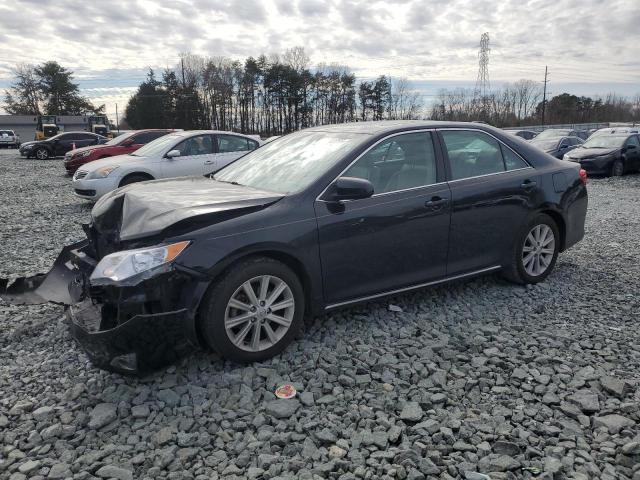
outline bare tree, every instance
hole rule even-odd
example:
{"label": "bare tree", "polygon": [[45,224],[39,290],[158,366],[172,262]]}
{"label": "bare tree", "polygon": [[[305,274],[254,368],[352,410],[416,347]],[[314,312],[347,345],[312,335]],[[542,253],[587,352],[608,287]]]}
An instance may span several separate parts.
{"label": "bare tree", "polygon": [[13,114],[40,115],[42,109],[41,104],[43,100],[38,76],[34,65],[26,64],[19,64],[11,71],[15,77],[15,81],[11,88],[5,90],[5,97],[4,108],[8,113]]}

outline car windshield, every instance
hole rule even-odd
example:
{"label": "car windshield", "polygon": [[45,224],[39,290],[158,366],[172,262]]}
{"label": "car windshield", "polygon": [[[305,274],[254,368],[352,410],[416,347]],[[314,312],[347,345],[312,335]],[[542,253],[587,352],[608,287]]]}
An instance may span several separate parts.
{"label": "car windshield", "polygon": [[582,146],[584,148],[621,148],[628,136],[612,136],[600,135],[586,141]]}
{"label": "car windshield", "polygon": [[541,149],[546,150],[556,149],[560,140],[559,138],[549,139],[539,139],[539,136],[530,141],[534,145]]}
{"label": "car windshield", "polygon": [[568,136],[571,132],[570,130],[552,129],[547,129],[549,130],[545,130],[539,134],[536,138],[537,139],[551,138],[555,137],[564,136]]}
{"label": "car windshield", "polygon": [[214,180],[243,185],[259,189],[286,194],[302,190],[320,177],[350,150],[368,137],[368,135],[353,133],[311,131],[291,134],[278,139],[263,146],[232,163],[215,174]]}
{"label": "car windshield", "polygon": [[185,136],[183,134],[170,134],[161,137],[155,140],[150,142],[136,151],[130,154],[134,156],[147,157],[155,157],[164,154],[165,150],[169,147],[179,139]]}
{"label": "car windshield", "polygon": [[127,139],[134,135],[137,132],[128,132],[130,133],[125,133],[117,136],[105,143],[105,145],[114,146],[120,145],[123,142]]}
{"label": "car windshield", "polygon": [[14,135],[13,131],[7,130],[0,130],[0,136],[12,136]]}

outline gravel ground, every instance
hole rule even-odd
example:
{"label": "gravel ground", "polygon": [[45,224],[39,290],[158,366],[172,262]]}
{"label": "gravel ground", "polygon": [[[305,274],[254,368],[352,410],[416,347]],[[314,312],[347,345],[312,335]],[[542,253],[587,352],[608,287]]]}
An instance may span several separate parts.
{"label": "gravel ground", "polygon": [[[214,479],[218,478],[447,479],[454,478],[493,479],[527,478],[640,479],[640,373],[639,292],[640,175],[591,180],[587,235],[582,243],[560,256],[555,272],[544,284],[526,288],[510,285],[494,276],[408,294],[307,321],[304,337],[276,359],[246,367],[223,362],[213,354],[195,353],[177,365],[144,379],[128,378],[94,369],[73,341],[62,318],[62,307],[0,305],[0,479],[119,478]],[[62,246],[82,235],[77,223],[88,220],[90,205],[73,197],[60,160],[46,162],[18,160],[13,152],[0,151],[0,277],[35,273],[47,270]],[[294,400],[276,400],[272,391],[283,382],[294,383],[300,395]]]}

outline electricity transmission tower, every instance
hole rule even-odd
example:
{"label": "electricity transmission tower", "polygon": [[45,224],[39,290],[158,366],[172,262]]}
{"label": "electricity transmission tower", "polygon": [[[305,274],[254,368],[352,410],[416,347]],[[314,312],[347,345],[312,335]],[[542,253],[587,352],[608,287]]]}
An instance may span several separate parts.
{"label": "electricity transmission tower", "polygon": [[488,96],[490,92],[490,85],[488,65],[489,65],[489,54],[490,50],[489,43],[489,33],[486,32],[482,34],[480,42],[480,49],[478,54],[479,62],[479,67],[477,79],[474,92],[474,99],[482,105],[482,114],[487,112]]}

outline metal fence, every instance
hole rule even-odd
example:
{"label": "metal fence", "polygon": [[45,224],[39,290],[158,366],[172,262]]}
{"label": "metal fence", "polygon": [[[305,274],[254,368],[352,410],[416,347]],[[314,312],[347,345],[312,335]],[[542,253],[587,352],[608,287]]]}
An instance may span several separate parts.
{"label": "metal fence", "polygon": [[510,127],[505,127],[504,130],[528,130],[536,132],[540,132],[549,129],[565,129],[584,130],[588,130],[612,127],[630,127],[640,125],[636,122],[604,122],[602,123],[592,123],[570,124],[540,125],[532,126]]}

